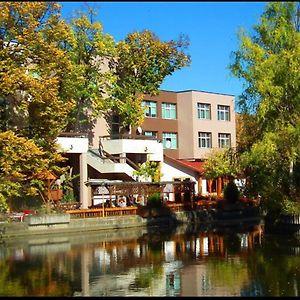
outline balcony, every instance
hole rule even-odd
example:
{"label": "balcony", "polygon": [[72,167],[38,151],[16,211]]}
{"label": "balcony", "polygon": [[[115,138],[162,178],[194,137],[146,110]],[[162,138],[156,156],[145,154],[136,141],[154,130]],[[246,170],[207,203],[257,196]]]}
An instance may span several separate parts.
{"label": "balcony", "polygon": [[105,151],[113,155],[125,153],[146,154],[149,160],[158,161],[163,161],[163,147],[162,143],[153,137],[141,135],[139,136],[123,135],[109,136],[100,136],[100,143]]}
{"label": "balcony", "polygon": [[88,138],[86,134],[78,133],[74,133],[68,132],[70,133],[61,133],[59,137],[57,139],[57,144],[59,145],[61,152],[70,153],[85,153],[87,152],[89,147],[89,143]]}

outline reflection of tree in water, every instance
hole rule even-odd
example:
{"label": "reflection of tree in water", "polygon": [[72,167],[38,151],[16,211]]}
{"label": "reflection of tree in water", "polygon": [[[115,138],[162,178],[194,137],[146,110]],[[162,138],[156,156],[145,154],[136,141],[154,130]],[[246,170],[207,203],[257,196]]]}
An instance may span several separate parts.
{"label": "reflection of tree in water", "polygon": [[155,279],[157,279],[162,278],[163,274],[163,269],[162,265],[154,265],[150,268],[148,267],[140,268],[134,271],[136,272],[135,277],[133,283],[130,284],[129,289],[132,290],[137,290],[143,288],[150,288],[153,284]]}
{"label": "reflection of tree in water", "polygon": [[239,294],[240,289],[247,283],[249,279],[246,265],[244,261],[240,259],[241,258],[237,256],[233,256],[226,259],[212,259],[208,260],[207,266],[206,281],[210,283],[209,286],[219,287],[226,286],[226,292],[231,295],[235,295]]}
{"label": "reflection of tree in water", "polygon": [[[247,257],[248,269],[253,279],[249,286],[245,287],[242,292],[244,296],[286,296],[291,297],[298,296],[300,293],[299,281],[300,283],[300,256],[292,253],[295,246],[300,247],[299,240],[289,240],[285,237],[279,236],[269,236],[264,239],[262,246],[252,255]],[[292,255],[287,255],[288,252]]]}
{"label": "reflection of tree in water", "polygon": [[22,259],[17,261],[8,262],[4,262],[4,266],[0,264],[0,286],[1,296],[73,296],[73,286],[78,284],[79,281],[75,282],[72,282],[73,277],[70,275],[73,269],[71,266],[66,265],[66,260],[61,256],[51,256],[51,258],[46,258],[42,256],[26,257],[26,261]]}

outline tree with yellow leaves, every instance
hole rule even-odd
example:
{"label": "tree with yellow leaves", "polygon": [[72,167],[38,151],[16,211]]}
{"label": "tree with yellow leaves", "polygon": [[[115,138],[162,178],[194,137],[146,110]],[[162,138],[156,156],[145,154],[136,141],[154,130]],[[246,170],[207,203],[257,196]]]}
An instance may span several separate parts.
{"label": "tree with yellow leaves", "polygon": [[[68,121],[68,114],[73,105],[72,93],[68,88],[69,75],[72,71],[72,65],[67,54],[62,45],[73,40],[70,29],[60,18],[60,6],[53,2],[0,2],[0,100],[2,148],[0,153],[1,167],[0,165],[1,199],[22,194],[22,189],[26,192],[28,186],[27,181],[33,173],[42,170],[58,170],[58,164],[64,159],[57,151],[55,140]],[[31,189],[32,194],[37,190]],[[13,133],[18,135],[13,137]]]}

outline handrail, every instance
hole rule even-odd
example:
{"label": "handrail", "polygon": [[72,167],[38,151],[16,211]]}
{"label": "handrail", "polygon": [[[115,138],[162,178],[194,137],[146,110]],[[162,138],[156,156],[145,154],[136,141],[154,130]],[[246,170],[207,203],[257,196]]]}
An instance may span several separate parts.
{"label": "handrail", "polygon": [[70,210],[64,211],[67,213],[71,215],[71,218],[78,218],[99,217],[119,216],[126,215],[136,215],[136,212],[138,208],[135,206],[128,206],[130,207],[125,207],[119,208],[121,207],[112,208],[108,208],[102,207],[104,208],[84,209],[80,209]]}
{"label": "handrail", "polygon": [[[120,163],[121,160],[125,160],[131,167],[137,170],[138,168],[139,170],[139,166],[132,161],[132,160],[125,156],[117,156],[117,157],[111,154],[102,148],[101,149],[102,145],[100,141],[99,146],[99,157],[103,159],[109,159],[116,163]],[[93,153],[96,155],[94,152]]]}
{"label": "handrail", "polygon": [[155,136],[141,135],[136,135],[120,133],[118,134],[114,134],[102,136],[99,136],[99,139],[112,139],[110,140],[119,139],[136,139],[153,140],[158,140]]}

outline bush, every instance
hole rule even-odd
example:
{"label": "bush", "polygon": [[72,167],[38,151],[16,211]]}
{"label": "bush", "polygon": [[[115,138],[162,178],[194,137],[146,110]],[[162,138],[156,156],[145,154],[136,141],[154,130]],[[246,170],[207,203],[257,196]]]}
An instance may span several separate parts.
{"label": "bush", "polygon": [[162,205],[161,197],[160,193],[156,192],[157,193],[154,193],[148,197],[147,204],[148,207],[161,207]]}
{"label": "bush", "polygon": [[224,200],[230,203],[235,203],[239,201],[240,194],[238,189],[236,185],[233,181],[231,181],[225,186],[224,191]]}
{"label": "bush", "polygon": [[295,202],[285,197],[282,202],[281,205],[281,210],[282,214],[287,215],[296,215],[300,214],[300,204],[299,202]]}

